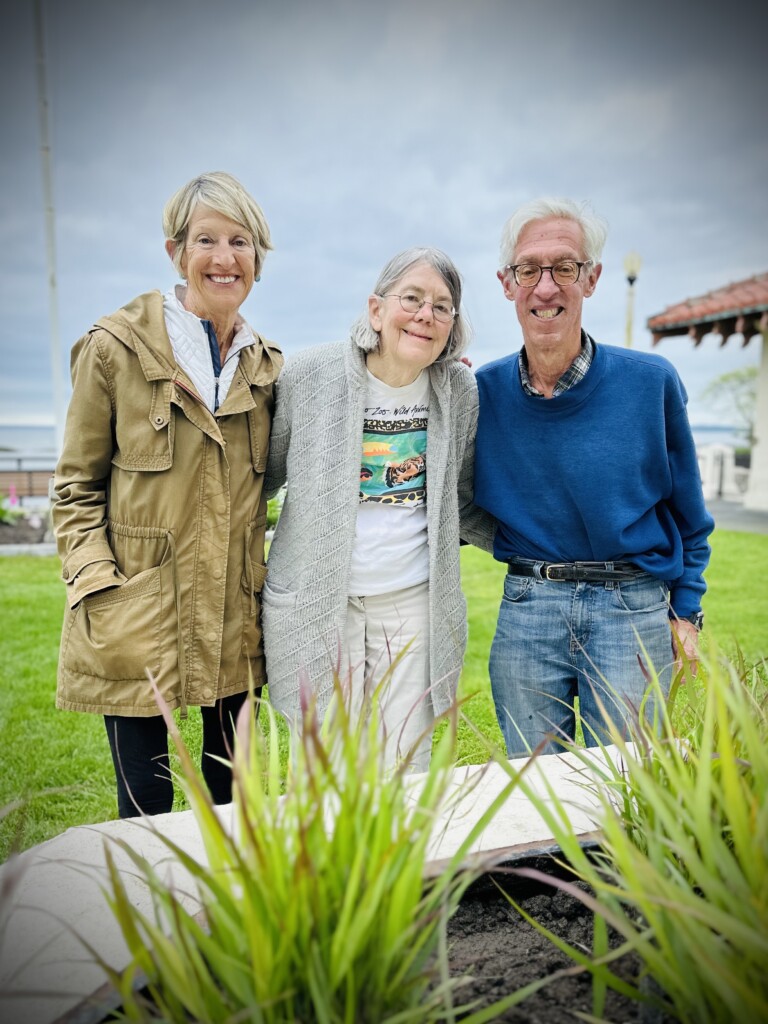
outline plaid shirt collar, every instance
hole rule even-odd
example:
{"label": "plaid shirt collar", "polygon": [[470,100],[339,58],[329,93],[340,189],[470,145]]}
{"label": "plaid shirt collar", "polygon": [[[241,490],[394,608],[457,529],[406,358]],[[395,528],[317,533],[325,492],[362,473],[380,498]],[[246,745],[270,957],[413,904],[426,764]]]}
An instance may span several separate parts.
{"label": "plaid shirt collar", "polygon": [[[581,335],[581,350],[569,367],[558,380],[554,388],[552,397],[557,397],[578,383],[586,376],[594,356],[595,348],[595,343],[583,329]],[[521,383],[526,394],[535,397],[545,397],[532,385],[529,374],[527,357],[524,346],[520,353],[519,367]]]}

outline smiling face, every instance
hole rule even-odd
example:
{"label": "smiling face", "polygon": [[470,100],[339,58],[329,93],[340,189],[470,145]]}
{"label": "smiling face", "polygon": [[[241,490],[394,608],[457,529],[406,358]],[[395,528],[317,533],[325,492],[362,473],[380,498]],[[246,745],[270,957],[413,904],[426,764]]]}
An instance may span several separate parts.
{"label": "smiling face", "polygon": [[[502,270],[497,273],[506,297],[514,302],[528,353],[557,353],[570,362],[580,351],[583,299],[593,294],[602,269],[601,264],[590,264],[581,268],[579,279],[572,284],[558,285],[548,271],[544,271],[539,282],[533,287],[517,286],[512,272]],[[564,260],[586,261],[582,227],[570,218],[552,217],[530,222],[521,231],[515,249],[514,264],[533,263],[542,266],[552,266]]]}
{"label": "smiling face", "polygon": [[[190,217],[181,265],[182,272],[188,283],[184,306],[199,317],[215,321],[230,319],[235,315],[252,288],[255,277],[255,249],[249,232],[237,222],[205,205],[198,204]],[[168,242],[166,247],[173,256],[173,242]]]}
{"label": "smiling face", "polygon": [[[369,355],[369,368],[378,375],[372,364],[376,363],[397,371],[397,376],[414,380],[420,371],[435,362],[447,344],[454,321],[444,322],[435,318],[432,304],[454,306],[450,290],[442,276],[429,263],[416,263],[388,291],[386,296],[372,295],[369,299],[369,313],[371,325],[380,337],[379,351]],[[417,312],[408,312],[402,308],[398,296],[412,295],[425,302]]]}

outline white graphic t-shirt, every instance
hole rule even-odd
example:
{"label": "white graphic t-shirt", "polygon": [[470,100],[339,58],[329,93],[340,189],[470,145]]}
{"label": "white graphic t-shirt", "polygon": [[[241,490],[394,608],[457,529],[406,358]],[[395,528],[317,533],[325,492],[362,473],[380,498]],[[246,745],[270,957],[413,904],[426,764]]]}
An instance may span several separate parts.
{"label": "white graphic t-shirt", "polygon": [[424,582],[429,579],[429,557],[426,514],[427,484],[426,452],[429,403],[429,375],[424,369],[413,383],[399,388],[389,386],[368,372],[368,390],[364,415],[360,480],[360,497],[353,550],[350,596],[367,596],[391,592]]}

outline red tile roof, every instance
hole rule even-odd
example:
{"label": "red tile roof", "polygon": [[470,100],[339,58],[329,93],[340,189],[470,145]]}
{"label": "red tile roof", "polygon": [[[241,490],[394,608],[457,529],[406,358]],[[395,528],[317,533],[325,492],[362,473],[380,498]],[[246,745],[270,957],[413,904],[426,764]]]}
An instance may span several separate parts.
{"label": "red tile roof", "polygon": [[649,318],[646,326],[655,334],[667,335],[687,332],[673,328],[687,328],[720,321],[744,315],[768,311],[768,272],[708,292],[703,296],[684,300]]}

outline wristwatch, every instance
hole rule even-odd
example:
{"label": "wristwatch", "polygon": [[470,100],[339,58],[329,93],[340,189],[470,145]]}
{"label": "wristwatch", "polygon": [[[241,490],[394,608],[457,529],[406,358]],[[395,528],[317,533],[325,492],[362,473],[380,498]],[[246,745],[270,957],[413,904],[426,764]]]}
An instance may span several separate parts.
{"label": "wristwatch", "polygon": [[704,615],[702,611],[699,611],[688,616],[680,617],[680,621],[686,621],[692,623],[699,632],[703,627],[704,619]]}

